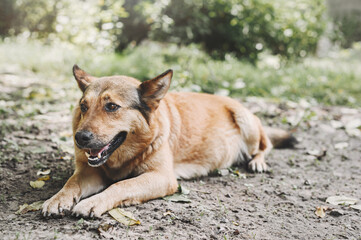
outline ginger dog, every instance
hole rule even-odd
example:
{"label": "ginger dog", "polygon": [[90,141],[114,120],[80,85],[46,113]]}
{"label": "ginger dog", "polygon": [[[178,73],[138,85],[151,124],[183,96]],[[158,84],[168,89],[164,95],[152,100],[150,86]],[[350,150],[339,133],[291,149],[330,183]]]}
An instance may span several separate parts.
{"label": "ginger dog", "polygon": [[294,139],[286,131],[262,127],[260,120],[238,102],[226,97],[195,93],[167,93],[173,73],[169,70],[151,80],[142,82],[128,76],[93,77],[74,65],[73,74],[83,95],[74,111],[73,126],[76,165],[75,172],[60,191],[43,204],[43,216],[59,215],[66,211],[78,216],[91,217],[99,217],[105,212],[117,206],[140,203],[174,193],[177,189],[177,178],[189,178],[204,175],[217,168],[226,168],[238,161],[249,161],[250,170],[261,172],[266,170],[265,155],[272,149],[272,143],[279,146],[291,144]]}

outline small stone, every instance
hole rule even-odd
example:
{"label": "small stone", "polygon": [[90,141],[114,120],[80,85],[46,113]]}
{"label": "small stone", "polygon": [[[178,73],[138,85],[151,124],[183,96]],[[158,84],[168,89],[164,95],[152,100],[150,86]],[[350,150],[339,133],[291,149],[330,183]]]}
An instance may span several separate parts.
{"label": "small stone", "polygon": [[220,221],[220,223],[228,223],[230,221],[226,218],[222,218]]}
{"label": "small stone", "polygon": [[225,232],[226,229],[223,227],[218,227],[218,233],[222,233]]}
{"label": "small stone", "polygon": [[328,214],[336,217],[337,217],[341,216],[345,214],[344,211],[336,209],[334,209]]}
{"label": "small stone", "polygon": [[346,142],[341,142],[337,143],[334,145],[335,149],[343,149],[348,147],[350,145]]}
{"label": "small stone", "polygon": [[9,216],[8,214],[7,220],[12,220],[16,218],[18,216],[14,214],[10,214]]}
{"label": "small stone", "polygon": [[225,176],[229,174],[229,170],[227,169],[220,169],[219,171],[218,169],[218,174],[221,176]]}

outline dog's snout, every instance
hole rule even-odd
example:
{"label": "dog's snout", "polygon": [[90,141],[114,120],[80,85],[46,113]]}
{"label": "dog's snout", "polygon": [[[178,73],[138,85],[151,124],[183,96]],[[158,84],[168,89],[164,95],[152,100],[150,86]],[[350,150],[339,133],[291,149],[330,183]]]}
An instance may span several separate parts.
{"label": "dog's snout", "polygon": [[75,139],[78,145],[83,146],[87,145],[94,137],[93,133],[92,133],[89,131],[80,131],[75,134]]}

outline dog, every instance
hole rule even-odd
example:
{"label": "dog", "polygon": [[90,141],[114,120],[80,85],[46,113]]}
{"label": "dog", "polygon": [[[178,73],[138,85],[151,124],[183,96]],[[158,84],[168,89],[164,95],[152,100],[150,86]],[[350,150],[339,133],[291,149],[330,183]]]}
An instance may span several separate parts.
{"label": "dog", "polygon": [[226,168],[238,161],[248,161],[250,170],[258,172],[266,171],[265,157],[274,145],[279,147],[291,145],[294,140],[291,134],[283,130],[263,127],[260,120],[237,101],[227,97],[198,93],[167,93],[172,79],[173,71],[169,70],[150,80],[142,82],[127,76],[93,77],[74,64],[73,74],[83,95],[75,108],[72,123],[75,152],[75,171],[60,191],[44,203],[42,212],[44,216],[59,215],[69,212],[76,216],[89,217],[99,217],[108,210],[118,206],[137,204],[175,193],[178,187],[177,178],[187,179],[205,175],[218,168]]}

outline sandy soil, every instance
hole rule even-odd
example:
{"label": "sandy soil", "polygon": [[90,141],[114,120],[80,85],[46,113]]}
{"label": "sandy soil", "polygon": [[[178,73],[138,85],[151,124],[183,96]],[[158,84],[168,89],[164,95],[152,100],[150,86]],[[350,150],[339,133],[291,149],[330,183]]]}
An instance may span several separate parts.
{"label": "sandy soil", "polygon": [[[134,226],[125,226],[115,221],[106,213],[102,219],[79,219],[69,216],[53,219],[44,218],[39,211],[26,213],[21,215],[15,214],[21,204],[47,199],[57,192],[71,175],[73,170],[73,155],[71,154],[70,105],[74,99],[65,97],[57,91],[60,85],[53,89],[54,95],[43,99],[29,97],[22,94],[27,88],[40,89],[44,86],[38,81],[25,81],[19,76],[3,73],[0,77],[1,128],[0,135],[0,239],[99,239],[103,238],[116,239],[356,239],[361,240],[361,211],[342,205],[335,206],[324,202],[328,196],[341,195],[361,199],[361,143],[360,130],[356,128],[357,119],[361,119],[361,110],[338,107],[309,106],[306,102],[296,103],[290,102],[274,103],[252,98],[246,100],[245,105],[262,118],[265,124],[289,129],[296,128],[295,135],[300,142],[295,149],[273,150],[267,159],[271,171],[266,174],[254,174],[247,171],[244,166],[235,166],[234,168],[213,173],[209,176],[187,181],[182,180],[178,182],[190,190],[189,196],[191,203],[180,203],[157,199],[141,205],[126,207],[142,224]],[[38,179],[36,172],[40,169],[51,169],[50,178],[41,189],[31,189],[29,182]],[[324,218],[317,217],[315,211],[317,206],[327,206],[333,209],[327,211]],[[26,105],[38,107],[36,111],[27,111]],[[238,175],[232,172],[236,170],[240,171]]]}

